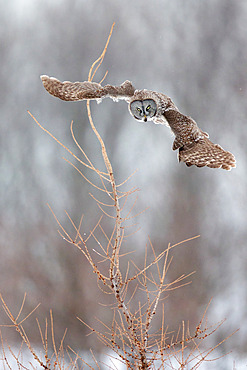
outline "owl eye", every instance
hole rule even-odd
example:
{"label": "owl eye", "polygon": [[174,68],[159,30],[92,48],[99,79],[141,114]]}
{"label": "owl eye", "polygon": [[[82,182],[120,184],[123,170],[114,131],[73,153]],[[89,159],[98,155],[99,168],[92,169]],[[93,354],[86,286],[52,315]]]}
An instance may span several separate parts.
{"label": "owl eye", "polygon": [[148,105],[146,108],[147,112],[148,111],[151,109],[151,105]]}
{"label": "owl eye", "polygon": [[136,108],[138,112],[141,112],[142,111],[141,108],[138,107]]}

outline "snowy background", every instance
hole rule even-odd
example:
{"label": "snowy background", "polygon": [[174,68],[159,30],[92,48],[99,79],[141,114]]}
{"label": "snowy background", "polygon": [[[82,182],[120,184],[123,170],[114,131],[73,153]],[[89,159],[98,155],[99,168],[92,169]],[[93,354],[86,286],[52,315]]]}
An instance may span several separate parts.
{"label": "snowy background", "polygon": [[[76,223],[84,213],[83,231],[88,233],[97,221],[96,206],[88,195],[91,187],[61,158],[67,155],[63,148],[37,127],[28,114],[27,109],[63,143],[78,154],[70,135],[70,123],[72,119],[78,140],[88,155],[97,164],[100,160],[99,146],[90,129],[84,103],[63,102],[50,96],[43,88],[39,76],[45,74],[69,81],[86,80],[91,63],[101,54],[112,23],[116,24],[105,59],[97,76],[98,82],[109,71],[105,83],[116,85],[128,79],[139,89],[145,88],[162,92],[171,97],[181,112],[193,117],[201,128],[209,133],[212,141],[233,152],[237,160],[237,168],[231,171],[191,168],[177,162],[176,154],[171,150],[173,139],[168,129],[151,123],[139,124],[130,116],[125,102],[116,103],[106,100],[101,104],[92,103],[93,120],[105,142],[119,184],[137,168],[137,173],[129,182],[140,189],[136,212],[149,207],[137,220],[142,229],[130,240],[128,248],[143,252],[149,235],[157,251],[162,251],[170,242],[175,243],[199,234],[201,237],[174,250],[174,260],[170,274],[170,278],[196,270],[191,285],[172,293],[166,303],[166,321],[171,329],[176,330],[181,320],[190,321],[191,325],[197,324],[209,300],[213,297],[209,312],[210,322],[228,318],[214,339],[216,343],[236,329],[241,329],[221,347],[222,353],[233,350],[237,370],[239,360],[246,355],[247,341],[247,206],[246,146],[247,88],[247,3],[243,0],[162,0],[129,0],[121,1],[105,0],[7,1],[0,0],[0,95],[1,99],[0,112],[0,269],[1,273],[0,290],[10,307],[17,313],[25,291],[27,295],[26,312],[41,302],[37,315],[42,319],[53,310],[58,338],[68,328],[67,342],[82,349],[99,345],[93,336],[85,337],[87,330],[76,321],[76,316],[93,325],[96,316],[107,322],[109,314],[96,304],[95,297],[103,301],[87,262],[57,235],[57,226],[46,204],[50,204],[60,221],[69,226],[64,210],[68,211]],[[27,330],[36,341],[40,337],[31,320],[26,323]],[[7,322],[4,313],[0,311],[1,324]],[[5,335],[12,337],[8,330]]]}

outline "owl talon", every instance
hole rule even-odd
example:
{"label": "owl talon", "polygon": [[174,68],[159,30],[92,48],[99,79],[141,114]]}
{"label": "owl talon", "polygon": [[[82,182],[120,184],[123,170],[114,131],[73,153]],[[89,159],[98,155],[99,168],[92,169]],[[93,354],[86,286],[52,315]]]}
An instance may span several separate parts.
{"label": "owl talon", "polygon": [[173,143],[172,149],[175,150],[176,150],[183,147],[183,145],[176,137]]}

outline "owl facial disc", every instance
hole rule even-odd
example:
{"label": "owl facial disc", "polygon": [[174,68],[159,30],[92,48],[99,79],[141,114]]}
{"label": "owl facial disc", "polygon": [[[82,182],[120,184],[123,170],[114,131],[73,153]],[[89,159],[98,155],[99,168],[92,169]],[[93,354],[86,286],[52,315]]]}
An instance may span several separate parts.
{"label": "owl facial disc", "polygon": [[146,122],[152,120],[152,119],[155,115],[157,111],[157,107],[156,102],[152,99],[146,99],[144,100],[137,100],[133,101],[130,105],[130,110],[135,119],[140,120]]}

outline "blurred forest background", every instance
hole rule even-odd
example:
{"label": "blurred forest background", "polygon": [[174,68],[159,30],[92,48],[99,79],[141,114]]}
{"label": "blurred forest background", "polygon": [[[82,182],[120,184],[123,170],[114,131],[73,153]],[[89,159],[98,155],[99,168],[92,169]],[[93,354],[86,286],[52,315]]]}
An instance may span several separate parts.
{"label": "blurred forest background", "polygon": [[[56,334],[59,338],[68,327],[66,342],[79,349],[97,345],[94,336],[85,337],[89,330],[79,324],[76,315],[93,326],[96,316],[105,321],[110,320],[111,312],[95,303],[107,301],[99,291],[95,279],[87,262],[79,252],[66,244],[57,233],[57,225],[47,206],[48,202],[63,225],[69,227],[70,223],[63,210],[67,211],[77,224],[84,213],[82,231],[88,234],[98,220],[100,213],[95,203],[89,196],[90,187],[62,157],[71,158],[58,144],[36,126],[28,114],[27,109],[65,145],[79,155],[70,135],[70,123],[73,119],[76,137],[87,154],[98,166],[102,166],[99,145],[90,128],[84,103],[63,102],[50,96],[44,89],[39,77],[42,73],[69,81],[86,80],[91,64],[102,51],[112,23],[116,24],[105,59],[96,77],[97,82],[109,71],[104,83],[119,84],[128,79],[139,89],[145,88],[169,95],[182,112],[193,117],[201,128],[210,134],[210,139],[236,155],[237,167],[231,171],[191,168],[177,162],[176,153],[171,150],[173,139],[168,128],[150,123],[140,124],[130,116],[125,102],[115,103],[107,99],[101,104],[92,103],[93,120],[105,142],[119,184],[136,169],[139,169],[128,185],[140,188],[134,214],[149,206],[137,219],[141,228],[126,244],[126,250],[137,250],[136,258],[144,252],[149,235],[157,253],[171,244],[199,234],[200,238],[173,249],[174,260],[170,272],[170,279],[195,270],[191,285],[173,292],[165,302],[166,324],[176,331],[181,320],[190,321],[191,325],[197,324],[209,300],[213,297],[209,312],[210,322],[216,322],[226,317],[227,321],[213,340],[219,340],[238,328],[242,329],[223,345],[222,351],[234,350],[236,360],[245,353],[247,332],[247,206],[246,146],[247,130],[247,2],[243,0],[162,0],[124,0],[64,0],[48,1],[1,0],[0,25],[0,98],[0,179],[1,183],[0,248],[0,290],[10,307],[17,313],[23,296],[27,292],[26,313],[41,301],[41,306],[34,315],[41,319],[49,315],[49,309],[53,310]],[[36,341],[39,337],[38,329],[33,330],[33,320],[26,321],[26,330]],[[8,322],[1,310],[0,323]]]}

